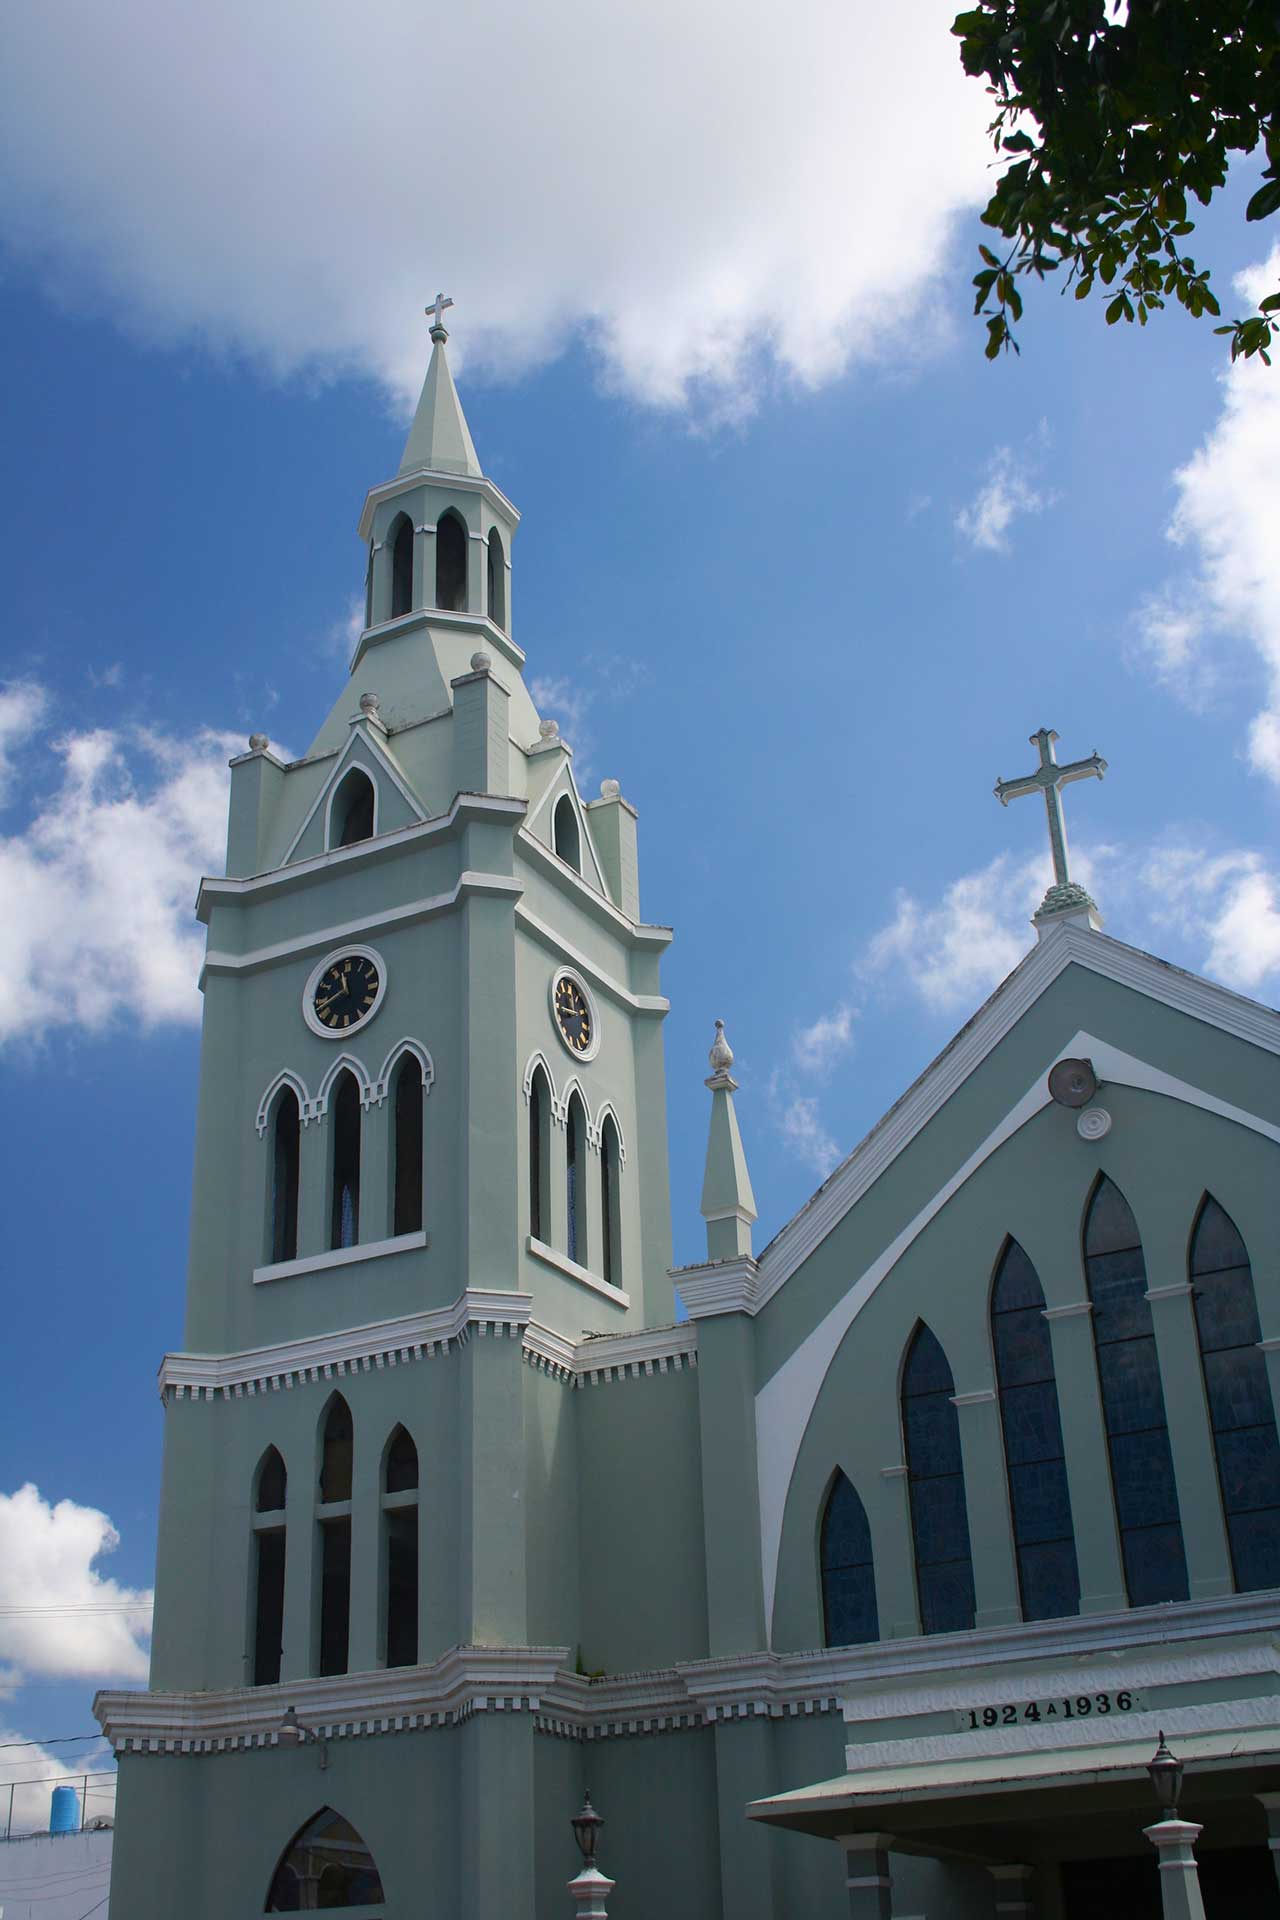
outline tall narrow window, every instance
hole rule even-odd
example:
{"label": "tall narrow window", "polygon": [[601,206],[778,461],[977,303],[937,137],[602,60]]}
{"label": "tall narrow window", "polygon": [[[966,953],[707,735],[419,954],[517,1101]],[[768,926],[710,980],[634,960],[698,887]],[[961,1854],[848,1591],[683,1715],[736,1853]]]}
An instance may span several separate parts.
{"label": "tall narrow window", "polygon": [[551,1101],[550,1088],[542,1068],[538,1067],[533,1071],[529,1096],[529,1194],[530,1232],[533,1237],[546,1241],[550,1228],[549,1192]]}
{"label": "tall narrow window", "polygon": [[354,1825],[326,1805],[290,1841],[275,1870],[266,1903],[266,1913],[333,1908],[366,1907],[384,1904],[383,1889],[375,1860]]}
{"label": "tall narrow window", "polygon": [[1265,1357],[1258,1344],[1262,1337],[1249,1255],[1234,1223],[1212,1196],[1205,1199],[1193,1235],[1190,1264],[1197,1331],[1236,1590],[1247,1591],[1280,1586],[1280,1447]]}
{"label": "tall narrow window", "polygon": [[975,1594],[960,1439],[952,1372],[935,1334],[921,1322],[911,1342],[902,1376],[902,1410],[918,1597],[922,1627],[926,1634],[965,1630],[974,1626]]}
{"label": "tall narrow window", "polygon": [[394,1180],[393,1233],[397,1235],[422,1231],[424,1216],[423,1199],[424,1089],[421,1063],[413,1053],[405,1053],[396,1074],[393,1110],[394,1142]]}
{"label": "tall narrow window", "polygon": [[397,1428],[385,1453],[383,1501],[385,1607],[385,1662],[388,1667],[408,1666],[418,1663],[419,1516],[418,1497],[419,1475],[417,1447],[403,1426]]}
{"label": "tall narrow window", "polygon": [[391,617],[396,618],[412,611],[413,597],[414,532],[410,519],[402,516],[398,521],[392,545],[392,584]]}
{"label": "tall narrow window", "polygon": [[327,1406],[323,1430],[317,1518],[319,1533],[319,1627],[318,1670],[321,1675],[346,1673],[348,1665],[351,1565],[351,1512],[353,1457],[353,1429],[350,1411],[341,1394],[334,1394]]}
{"label": "tall narrow window", "polygon": [[576,872],[581,872],[581,847],[578,823],[572,800],[566,792],[556,803],[553,819],[554,852]]}
{"label": "tall narrow window", "polygon": [[487,571],[487,606],[490,619],[501,628],[506,627],[505,588],[505,558],[500,534],[495,526],[489,532],[486,549]]}
{"label": "tall narrow window", "polygon": [[606,1114],[601,1127],[600,1159],[601,1165],[601,1210],[603,1277],[608,1284],[621,1286],[620,1170],[621,1166],[620,1143],[616,1125],[611,1115]]}
{"label": "tall narrow window", "polygon": [[373,548],[371,543],[369,550],[366,572],[365,593],[365,628],[371,626],[373,622],[373,583],[374,561]]}
{"label": "tall narrow window", "polygon": [[276,1448],[269,1447],[257,1469],[253,1521],[253,1685],[275,1685],[281,1678],[286,1529],[285,1518],[287,1477],[283,1459]]}
{"label": "tall narrow window", "polygon": [[331,1096],[329,1109],[332,1129],[332,1165],[330,1243],[332,1249],[350,1248],[358,1243],[361,1142],[361,1098],[356,1080],[348,1069],[339,1076]]}
{"label": "tall narrow window", "polygon": [[1079,1579],[1050,1334],[1044,1315],[1045,1299],[1035,1270],[1019,1243],[1009,1240],[997,1269],[991,1297],[991,1323],[1023,1619],[1034,1620],[1072,1615],[1079,1611]]}
{"label": "tall narrow window", "polygon": [[570,1260],[584,1264],[586,1255],[585,1183],[586,1129],[585,1115],[580,1098],[575,1092],[570,1099],[566,1121],[566,1157],[567,1255]]}
{"label": "tall narrow window", "polygon": [[375,826],[375,794],[372,781],[362,769],[353,766],[344,777],[333,797],[330,816],[330,846],[334,848],[346,847],[372,837]]}
{"label": "tall narrow window", "polygon": [[468,538],[466,529],[458,515],[451,510],[442,515],[437,525],[435,542],[436,578],[436,608],[449,611],[467,611],[467,560]]}
{"label": "tall narrow window", "polygon": [[1174,1472],[1140,1236],[1133,1214],[1118,1187],[1104,1175],[1095,1189],[1086,1221],[1084,1243],[1087,1284],[1093,1308],[1092,1323],[1128,1597],[1132,1607],[1188,1598],[1188,1581]]}
{"label": "tall narrow window", "polygon": [[300,1151],[300,1114],[297,1096],[291,1087],[285,1086],[276,1098],[272,1142],[271,1257],[273,1262],[292,1260],[297,1256],[297,1237]]}
{"label": "tall narrow window", "polygon": [[824,1640],[826,1646],[847,1646],[878,1640],[879,1630],[871,1535],[865,1508],[854,1487],[842,1471],[837,1471],[823,1514],[820,1547]]}

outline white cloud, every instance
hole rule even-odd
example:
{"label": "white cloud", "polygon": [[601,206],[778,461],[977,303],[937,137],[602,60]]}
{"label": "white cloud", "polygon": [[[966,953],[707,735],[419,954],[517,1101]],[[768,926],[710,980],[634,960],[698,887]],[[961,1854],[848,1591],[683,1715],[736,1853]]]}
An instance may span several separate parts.
{"label": "white cloud", "polygon": [[793,1036],[792,1056],[797,1069],[807,1073],[825,1074],[852,1048],[854,1023],[856,1018],[855,1009],[847,1003],[842,1003]]}
{"label": "white cloud", "polygon": [[995,449],[987,468],[985,478],[974,499],[956,514],[956,530],[977,550],[1003,553],[1009,550],[1009,529],[1017,516],[1039,513],[1050,501],[1033,483],[1034,455],[1017,455],[1008,445]]}
{"label": "white cloud", "polygon": [[893,919],[870,941],[864,959],[864,969],[871,975],[891,974],[894,981],[909,986],[934,1013],[955,1012],[978,1003],[1019,961],[1034,938],[1028,921],[1041,900],[1048,877],[1048,862],[1038,858],[1019,864],[1008,854],[1001,854],[986,867],[951,882],[938,902],[928,906],[903,889],[898,895]]}
{"label": "white cloud", "polygon": [[[882,348],[941,265],[954,218],[988,197],[987,99],[962,72],[944,0],[903,0],[894,8],[849,7],[843,0],[796,0],[782,28],[773,0],[591,7],[585,0],[501,1],[482,11],[386,0],[375,20],[339,0],[190,8],[153,0],[97,8],[46,0],[11,15],[0,82],[0,228],[77,311],[94,304],[153,337],[248,353],[274,369],[373,372],[404,398],[422,375],[425,303],[442,283],[456,296],[459,343],[479,362],[510,372],[560,349],[576,328],[586,329],[610,381],[661,407],[699,398],[713,411],[741,412],[771,366],[811,384]],[[74,127],[75,139],[50,139],[52,126]]]}
{"label": "white cloud", "polygon": [[[1137,616],[1138,644],[1158,678],[1195,705],[1219,670],[1207,660],[1210,642],[1236,641],[1257,654],[1267,681],[1267,705],[1253,718],[1247,750],[1254,769],[1280,785],[1280,543],[1275,535],[1280,516],[1280,380],[1257,360],[1240,360],[1221,374],[1222,410],[1198,452],[1173,476],[1178,498],[1167,536],[1192,562],[1187,572],[1150,597]],[[1279,245],[1267,260],[1239,277],[1236,289],[1250,303],[1275,286],[1280,270]]]}
{"label": "white cloud", "polygon": [[47,707],[47,696],[44,689],[32,682],[22,681],[0,687],[0,804],[9,798],[21,758],[31,736],[39,727]]}
{"label": "white cloud", "polygon": [[145,1681],[149,1663],[144,1641],[149,1633],[152,1593],[123,1586],[98,1572],[95,1563],[118,1547],[119,1537],[106,1514],[65,1499],[51,1506],[29,1482],[11,1495],[0,1494],[0,1662],[8,1688],[31,1677],[85,1677],[98,1681],[115,1678]]}
{"label": "white cloud", "polygon": [[824,1180],[841,1158],[840,1148],[823,1123],[817,1099],[810,1096],[794,1096],[782,1107],[778,1116],[778,1126],[784,1143],[789,1150],[814,1170]]}
{"label": "white cloud", "polygon": [[[224,857],[228,756],[244,746],[241,738],[206,729],[180,740],[152,731],[95,729],[54,738],[37,732],[22,761],[31,797],[27,822],[0,840],[0,915],[4,922],[7,964],[27,983],[23,998],[0,1004],[0,1043],[41,1038],[64,1025],[101,1030],[123,1009],[144,1025],[199,1019],[198,975],[204,938],[194,919],[194,894],[200,873],[221,870]],[[30,711],[48,714],[44,696]],[[6,711],[0,706],[0,748]]]}

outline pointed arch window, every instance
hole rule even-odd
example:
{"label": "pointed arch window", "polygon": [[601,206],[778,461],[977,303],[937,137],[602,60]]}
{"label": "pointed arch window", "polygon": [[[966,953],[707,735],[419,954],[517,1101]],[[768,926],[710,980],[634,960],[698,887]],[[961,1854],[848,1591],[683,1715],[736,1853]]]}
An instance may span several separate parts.
{"label": "pointed arch window", "polygon": [[359,1236],[359,1214],[362,1104],[358,1085],[351,1071],[344,1068],[334,1087],[329,1108],[332,1131],[332,1160],[330,1226],[330,1248],[335,1250],[356,1246]]}
{"label": "pointed arch window", "polygon": [[1140,1606],[1188,1598],[1188,1579],[1174,1472],[1141,1241],[1135,1217],[1119,1188],[1104,1175],[1095,1189],[1085,1223],[1085,1267],[1120,1539],[1129,1605]]}
{"label": "pointed arch window", "polygon": [[283,1854],[273,1876],[266,1903],[267,1913],[336,1908],[368,1907],[385,1903],[383,1889],[375,1859],[355,1827],[328,1805],[318,1811],[292,1839]]}
{"label": "pointed arch window", "polygon": [[372,543],[370,543],[367,562],[365,588],[365,605],[364,622],[366,629],[373,624],[373,591],[374,569],[374,552]]}
{"label": "pointed arch window", "polygon": [[252,1666],[254,1686],[278,1684],[282,1660],[286,1531],[285,1516],[287,1477],[284,1462],[274,1445],[265,1452],[256,1471],[253,1510],[252,1571],[253,1590],[252,1611]]}
{"label": "pointed arch window", "polygon": [[384,1602],[384,1655],[386,1667],[412,1666],[418,1662],[419,1531],[419,1470],[416,1444],[402,1425],[393,1433],[384,1458],[382,1499]]}
{"label": "pointed arch window", "polygon": [[579,1264],[585,1264],[586,1250],[586,1195],[585,1191],[586,1131],[586,1115],[580,1098],[576,1092],[570,1098],[566,1120],[566,1160],[567,1254],[569,1259]]}
{"label": "pointed arch window", "polygon": [[871,1535],[865,1508],[853,1485],[842,1471],[837,1470],[823,1513],[820,1540],[820,1560],[825,1646],[855,1645],[880,1639]]}
{"label": "pointed arch window", "polygon": [[975,1593],[960,1438],[952,1373],[940,1343],[929,1327],[921,1322],[911,1340],[903,1370],[901,1400],[916,1577],[921,1624],[925,1634],[967,1630],[974,1626]]}
{"label": "pointed arch window", "polygon": [[270,1257],[273,1262],[292,1261],[297,1255],[298,1213],[300,1166],[300,1111],[297,1096],[292,1087],[284,1086],[277,1095],[271,1132],[272,1146],[271,1247]]}
{"label": "pointed arch window", "polygon": [[375,829],[376,796],[373,782],[367,773],[359,767],[351,767],[342,779],[333,797],[330,816],[330,848],[343,848],[373,837]]}
{"label": "pointed arch window", "polygon": [[622,1266],[621,1249],[620,1192],[621,1158],[620,1141],[616,1124],[611,1114],[606,1114],[601,1126],[600,1143],[602,1256],[603,1270],[602,1277],[607,1284],[621,1287]]}
{"label": "pointed arch window", "polygon": [[553,817],[553,837],[555,853],[576,872],[581,873],[581,841],[577,818],[571,797],[566,793],[557,801]]}
{"label": "pointed arch window", "polygon": [[1190,1268],[1198,1339],[1236,1591],[1249,1591],[1280,1586],[1280,1446],[1265,1356],[1258,1344],[1262,1337],[1250,1260],[1238,1228],[1215,1199],[1205,1197],[1192,1237]]}
{"label": "pointed arch window", "polygon": [[991,1325],[1023,1620],[1058,1618],[1079,1613],[1079,1578],[1050,1333],[1044,1314],[1045,1302],[1038,1275],[1021,1246],[1010,1238],[996,1270],[991,1299]]}
{"label": "pointed arch window", "polygon": [[420,1232],[424,1223],[424,1175],[423,1171],[425,1090],[421,1062],[408,1051],[402,1058],[395,1076],[393,1103],[393,1233],[397,1235]]}
{"label": "pointed arch window", "polygon": [[413,600],[414,532],[411,521],[403,514],[397,522],[392,543],[392,579],[391,618],[397,618],[412,611]]}
{"label": "pointed arch window", "polygon": [[499,530],[495,527],[490,530],[486,544],[487,586],[487,606],[489,617],[498,627],[506,629],[505,585],[505,556]]}
{"label": "pointed arch window", "polygon": [[456,512],[450,509],[441,516],[437,524],[435,543],[436,581],[436,607],[442,610],[462,612],[467,611],[467,562],[468,536],[465,526]]}
{"label": "pointed arch window", "polygon": [[534,1069],[530,1084],[529,1103],[529,1198],[530,1232],[534,1238],[546,1241],[550,1230],[550,1168],[551,1090],[544,1070],[539,1066]]}
{"label": "pointed arch window", "polygon": [[317,1519],[319,1534],[318,1672],[323,1676],[344,1673],[348,1670],[351,1568],[351,1510],[354,1436],[350,1410],[342,1394],[334,1394],[327,1405],[322,1433]]}

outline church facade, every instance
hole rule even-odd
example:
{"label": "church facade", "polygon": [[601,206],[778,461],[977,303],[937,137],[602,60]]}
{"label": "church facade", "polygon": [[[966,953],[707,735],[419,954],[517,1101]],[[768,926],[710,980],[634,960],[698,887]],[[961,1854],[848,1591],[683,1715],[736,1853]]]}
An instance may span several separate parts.
{"label": "church facade", "polygon": [[614,1920],[1071,1917],[1160,1911],[1147,1765],[1161,1733],[1185,1765],[1180,1813],[1196,1824],[1209,1915],[1280,1913],[1267,1837],[1280,1829],[1280,1207],[1280,1015],[1118,943],[1069,882],[1046,897],[1034,950],[795,1218],[759,1254],[729,1046],[719,1026],[710,1057],[705,1263],[671,1271],[660,965],[671,931],[641,918],[635,814],[613,780],[584,803],[567,745],[531,702],[511,618],[516,508],[483,473],[448,368],[438,302],[431,363],[399,473],[366,498],[367,614],[346,685],[306,757],[285,765],[258,734],[233,765],[226,876],[202,883],[205,1009],[184,1349],[162,1363],[165,1443],[150,1691],[101,1693],[96,1710],[120,1761],[112,1909],[135,1920],[210,1920],[334,1906],[358,1916],[550,1920],[571,1911],[572,1816],[591,1790]]}

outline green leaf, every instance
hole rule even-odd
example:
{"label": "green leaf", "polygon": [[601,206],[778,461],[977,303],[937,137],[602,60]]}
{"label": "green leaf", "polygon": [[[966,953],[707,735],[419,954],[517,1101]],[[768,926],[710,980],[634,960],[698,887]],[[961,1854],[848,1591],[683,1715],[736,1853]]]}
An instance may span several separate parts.
{"label": "green leaf", "polygon": [[1106,310],[1105,318],[1108,325],[1113,325],[1119,320],[1123,313],[1125,305],[1125,295],[1119,294],[1111,301]]}
{"label": "green leaf", "polygon": [[1280,210],[1280,179],[1268,181],[1252,195],[1246,207],[1246,221],[1261,220]]}
{"label": "green leaf", "polygon": [[1261,313],[1270,313],[1280,310],[1280,292],[1266,298],[1259,303]]}
{"label": "green leaf", "polygon": [[991,269],[1000,270],[1001,263],[995,254],[984,245],[980,243],[979,248],[980,255]]}
{"label": "green leaf", "polygon": [[1078,282],[1075,289],[1075,299],[1081,300],[1087,297],[1093,287],[1093,275],[1089,273],[1084,275]]}

